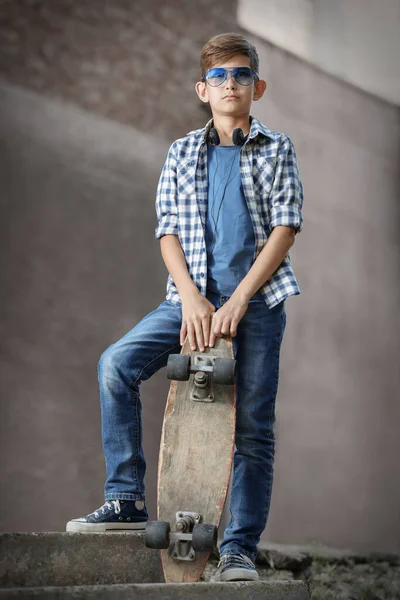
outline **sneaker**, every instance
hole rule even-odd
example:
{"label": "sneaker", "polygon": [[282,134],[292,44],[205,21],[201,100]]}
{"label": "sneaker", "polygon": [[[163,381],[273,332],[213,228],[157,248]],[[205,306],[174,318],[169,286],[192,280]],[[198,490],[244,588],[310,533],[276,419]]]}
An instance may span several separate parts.
{"label": "sneaker", "polygon": [[259,576],[253,563],[250,558],[242,554],[225,554],[222,555],[218,564],[220,581],[254,580],[258,580]]}
{"label": "sneaker", "polygon": [[118,500],[107,500],[103,506],[84,517],[73,519],[66,524],[66,532],[103,532],[111,530],[129,530],[144,531],[146,523],[148,519],[148,515],[143,501],[130,501]]}

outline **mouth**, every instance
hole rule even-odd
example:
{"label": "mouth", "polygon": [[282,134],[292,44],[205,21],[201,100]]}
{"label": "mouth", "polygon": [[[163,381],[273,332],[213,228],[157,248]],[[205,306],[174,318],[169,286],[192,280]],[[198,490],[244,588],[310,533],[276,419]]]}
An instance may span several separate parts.
{"label": "mouth", "polygon": [[228,95],[228,96],[223,97],[223,99],[239,99],[239,97],[237,96],[232,95]]}

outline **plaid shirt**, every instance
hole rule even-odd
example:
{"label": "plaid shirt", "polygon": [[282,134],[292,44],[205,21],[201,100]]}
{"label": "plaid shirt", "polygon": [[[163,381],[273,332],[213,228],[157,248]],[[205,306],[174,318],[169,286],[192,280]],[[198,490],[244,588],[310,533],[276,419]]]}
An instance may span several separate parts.
{"label": "plaid shirt", "polygon": [[[202,295],[206,296],[207,280],[207,259],[205,235],[208,195],[207,156],[207,135],[212,123],[211,119],[204,128],[192,131],[171,145],[158,184],[156,203],[158,223],[155,232],[156,239],[168,234],[178,235],[190,276]],[[240,161],[241,178],[243,190],[255,233],[255,246],[254,261],[262,250],[273,228],[281,225],[294,227],[297,233],[302,229],[302,218],[303,191],[298,171],[295,152],[290,138],[284,134],[271,131],[256,119],[252,118],[249,135],[241,150]],[[270,279],[259,289],[270,309],[288,296],[300,293],[288,253]],[[177,303],[181,302],[176,286],[169,274],[166,288],[167,294],[166,299]]]}

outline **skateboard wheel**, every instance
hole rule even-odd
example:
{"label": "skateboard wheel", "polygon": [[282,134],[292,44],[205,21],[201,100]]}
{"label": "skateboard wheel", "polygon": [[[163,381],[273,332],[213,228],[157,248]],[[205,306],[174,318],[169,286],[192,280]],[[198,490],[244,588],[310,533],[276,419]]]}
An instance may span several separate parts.
{"label": "skateboard wheel", "polygon": [[185,354],[172,354],[168,357],[167,368],[167,378],[173,380],[181,381],[185,381],[189,380],[190,374],[190,356]]}
{"label": "skateboard wheel", "polygon": [[217,542],[217,528],[215,525],[207,524],[198,524],[193,527],[192,538],[192,546],[195,552],[212,552],[216,546]]}
{"label": "skateboard wheel", "polygon": [[163,521],[149,521],[146,523],[145,534],[145,543],[146,547],[156,549],[165,549],[169,548],[170,542],[170,523]]}
{"label": "skateboard wheel", "polygon": [[216,358],[214,363],[213,378],[215,384],[229,385],[233,385],[235,381],[237,361],[234,359],[218,357]]}

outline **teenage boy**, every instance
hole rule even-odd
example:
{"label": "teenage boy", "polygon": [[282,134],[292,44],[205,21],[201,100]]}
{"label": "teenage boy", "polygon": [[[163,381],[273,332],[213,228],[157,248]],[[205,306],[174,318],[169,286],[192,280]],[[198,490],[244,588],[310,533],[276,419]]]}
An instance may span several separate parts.
{"label": "teenage boy", "polygon": [[171,145],[158,185],[156,207],[158,222],[155,235],[160,242],[162,256],[169,273],[166,300],[141,320],[135,327],[103,353],[98,368],[102,417],[102,437],[106,463],[105,504],[94,512],[68,523],[66,531],[142,530],[148,518],[145,503],[145,458],[143,454],[139,386],[167,363],[169,354],[178,353],[187,335],[193,350],[214,346],[216,337],[231,334],[237,363],[237,421],[230,511],[231,517],[220,547],[220,580],[257,580],[258,575],[254,565],[259,539],[266,525],[271,499],[275,445],[274,433],[275,401],[278,386],[280,349],[286,322],[285,301],[288,296],[300,293],[288,253],[302,227],[303,194],[293,146],[288,136],[271,130],[250,115],[251,104],[263,96],[267,83],[259,78],[259,62],[256,48],[242,36],[233,33],[216,36],[206,43],[201,54],[201,80],[195,85],[198,98],[211,106],[212,118],[203,129],[192,131]]}

